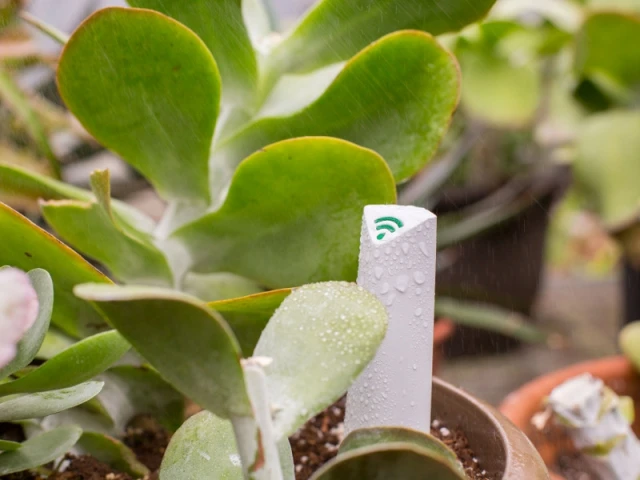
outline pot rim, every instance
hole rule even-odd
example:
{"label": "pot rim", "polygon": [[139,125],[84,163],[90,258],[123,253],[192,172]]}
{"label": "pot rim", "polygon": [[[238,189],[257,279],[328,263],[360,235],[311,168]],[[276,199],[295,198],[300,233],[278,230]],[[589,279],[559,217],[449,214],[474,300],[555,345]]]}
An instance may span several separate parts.
{"label": "pot rim", "polygon": [[[482,428],[476,429],[475,440],[469,438],[471,446],[478,455],[480,447],[486,449],[491,442],[500,441],[500,451],[485,452],[484,457],[489,461],[502,467],[502,475],[501,480],[546,480],[550,478],[546,466],[536,449],[527,436],[497,410],[460,389],[453,386],[437,378],[433,378],[433,397],[444,401],[448,408],[456,410],[457,420],[463,426],[470,423],[472,417]],[[433,409],[437,416],[441,413],[437,407],[439,401],[435,401]],[[501,455],[503,458],[489,458],[489,455]],[[445,421],[451,420],[451,410],[448,418],[441,418]],[[481,441],[489,437],[487,442]]]}

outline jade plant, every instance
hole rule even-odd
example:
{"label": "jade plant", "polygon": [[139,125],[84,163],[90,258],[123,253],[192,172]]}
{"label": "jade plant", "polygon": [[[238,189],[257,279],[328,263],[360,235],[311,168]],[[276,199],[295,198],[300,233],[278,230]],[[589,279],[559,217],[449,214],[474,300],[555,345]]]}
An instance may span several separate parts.
{"label": "jade plant", "polygon": [[[76,286],[75,293],[93,304],[105,317],[159,372],[182,392],[205,409],[192,417],[176,432],[166,452],[160,472],[160,479],[294,479],[294,473],[288,438],[311,417],[323,410],[339,398],[372,358],[385,335],[387,316],[384,306],[370,293],[354,284],[342,282],[325,282],[253,295],[243,298],[207,304],[187,294],[162,288],[89,284]],[[424,478],[429,474],[445,479],[464,479],[463,469],[453,453],[437,440],[423,433],[401,428],[374,428],[353,431],[344,441],[341,455],[316,473],[316,479],[373,478]],[[243,355],[232,324],[225,321],[218,312],[226,309],[260,313],[270,317],[257,342],[252,355]]]}
{"label": "jade plant", "polygon": [[[322,1],[288,34],[271,32],[259,2],[199,0],[195,2],[131,0],[132,8],[108,8],[88,18],[67,41],[58,65],[58,87],[67,107],[99,142],[115,152],[146,177],[169,206],[159,223],[110,197],[108,173],[94,173],[91,193],[16,167],[0,166],[0,191],[41,200],[41,210],[46,221],[63,240],[106,267],[113,278],[122,283],[172,287],[210,301],[318,281],[356,279],[359,219],[364,205],[396,202],[395,184],[407,180],[431,159],[448,125],[459,96],[459,75],[456,60],[431,36],[460,29],[485,15],[493,0],[473,4],[456,0],[445,7],[432,0],[404,1],[400,10],[393,2]],[[72,336],[84,336],[91,318],[80,315],[61,327]],[[54,278],[65,273],[52,269]]]}
{"label": "jade plant", "polygon": [[[45,270],[35,269],[26,273],[14,268],[1,268],[0,276],[0,422],[35,422],[39,419],[68,410],[92,399],[102,391],[104,383],[93,378],[108,368],[129,350],[129,344],[115,331],[102,333],[91,336],[62,351],[37,367],[29,366],[40,350],[48,330],[54,301],[54,290],[51,278]],[[0,476],[37,467],[51,462],[71,449],[82,438],[83,430],[76,425],[64,425],[31,436],[24,442],[0,440]]]}

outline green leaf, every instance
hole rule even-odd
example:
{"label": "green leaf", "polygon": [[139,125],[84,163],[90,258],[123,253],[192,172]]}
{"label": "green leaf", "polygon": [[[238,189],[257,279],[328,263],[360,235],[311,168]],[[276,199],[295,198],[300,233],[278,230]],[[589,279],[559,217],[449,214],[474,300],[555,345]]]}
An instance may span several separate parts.
{"label": "green leaf", "polygon": [[4,204],[0,203],[0,230],[2,234],[2,247],[0,251],[0,265],[11,265],[25,271],[35,268],[42,268],[50,274],[53,281],[55,299],[51,321],[67,333],[75,337],[93,333],[105,326],[104,321],[87,303],[75,297],[71,291],[75,285],[88,282],[101,283],[110,283],[110,280],[87,262],[79,255],[55,238]]}
{"label": "green leaf", "polygon": [[47,133],[36,112],[32,107],[28,100],[26,95],[10,75],[2,68],[0,68],[0,100],[11,109],[24,125],[29,135],[37,146],[39,153],[48,159],[51,169],[58,178],[60,174],[60,167],[57,159],[49,143]]}
{"label": "green leaf", "polygon": [[640,176],[640,164],[637,153],[640,149],[640,112],[618,110],[592,116],[581,125],[577,140],[577,154],[574,164],[574,173],[577,185],[583,189],[593,207],[608,230],[617,231],[637,221],[640,213],[640,194],[636,181]]}
{"label": "green leaf", "polygon": [[167,260],[162,252],[150,242],[141,241],[125,232],[99,203],[64,200],[55,200],[41,203],[41,209],[44,217],[62,239],[72,245],[84,254],[104,264],[118,280],[126,283],[151,284],[168,286],[172,284],[172,275]]}
{"label": "green leaf", "polygon": [[243,20],[241,0],[191,0],[187,2],[171,0],[127,0],[131,6],[156,10],[175,19],[188,27],[198,35],[210,50],[219,68],[223,86],[222,94],[223,102],[250,106],[256,91],[258,79],[258,70],[256,56]]}
{"label": "green leaf", "polygon": [[94,335],[76,343],[52,358],[39,367],[16,380],[8,383],[0,384],[0,396],[17,393],[40,392],[73,386],[91,379],[104,371],[124,355],[129,350],[130,346],[117,331],[110,331]]}
{"label": "green leaf", "polygon": [[97,395],[101,390],[104,384],[96,381],[83,383],[72,387],[42,392],[15,395],[0,399],[0,422],[12,422],[48,416],[84,403]]}
{"label": "green leaf", "polygon": [[601,12],[590,15],[586,20],[576,38],[576,69],[578,74],[589,79],[614,98],[626,103],[636,100],[640,94],[640,52],[636,47],[640,41],[640,16],[629,14],[610,12]]}
{"label": "green leaf", "polygon": [[[271,105],[287,105],[292,94],[290,89],[275,89],[273,93],[277,98],[267,99],[264,111],[258,114],[254,121],[233,135],[222,140],[214,147],[212,161],[212,180],[219,185],[225,185],[236,166],[247,156],[268,145],[286,139],[305,136],[328,136],[344,139],[376,151],[387,161],[397,182],[407,179],[421,169],[433,156],[449,124],[451,116],[457,104],[459,89],[459,73],[455,59],[428,34],[413,31],[391,34],[366,48],[348,62],[324,92],[308,105],[301,105],[295,110],[273,110]],[[331,78],[329,74],[321,83]]]}
{"label": "green leaf", "polygon": [[251,356],[259,339],[261,334],[268,322],[282,302],[290,295],[292,289],[281,289],[232,299],[212,302],[208,303],[209,307],[215,310],[223,316],[233,331],[246,357]]}
{"label": "green leaf", "polygon": [[[236,443],[233,427],[230,421],[221,419],[209,412],[203,411],[189,418],[172,438],[163,459],[160,471],[160,480],[172,480],[184,478],[191,480],[242,480],[243,476],[241,462]],[[280,460],[285,480],[295,480],[294,467],[287,438],[278,445],[280,452]]]}
{"label": "green leaf", "polygon": [[640,321],[636,321],[625,326],[619,334],[619,345],[621,350],[633,365],[638,372],[640,372]]}
{"label": "green leaf", "polygon": [[29,279],[32,286],[36,292],[38,300],[38,315],[34,323],[31,327],[24,335],[17,346],[17,351],[13,360],[3,368],[0,368],[0,380],[27,366],[34,359],[42,344],[49,328],[51,316],[53,308],[54,296],[53,284],[50,275],[45,270],[39,269],[35,269],[28,272]]}
{"label": "green leaf", "polygon": [[221,272],[208,274],[200,274],[189,272],[184,278],[181,290],[204,301],[210,302],[231,299],[259,293],[265,290],[254,282],[248,279],[233,274]]}
{"label": "green leaf", "polygon": [[51,358],[75,343],[74,339],[66,335],[52,327],[47,331],[42,344],[35,358],[47,360]]}
{"label": "green leaf", "polygon": [[176,291],[157,288],[104,286],[100,285],[82,285],[75,289],[78,296],[95,303],[108,319],[135,348],[145,358],[156,368],[165,379],[198,404],[224,418],[234,415],[251,415],[251,409],[244,385],[244,378],[240,362],[240,349],[230,329],[220,317],[203,303],[194,298]]}
{"label": "green leaf", "polygon": [[[455,51],[462,71],[462,107],[468,115],[498,127],[506,128],[523,127],[533,121],[542,97],[542,91],[540,65],[535,55],[527,45],[508,48],[508,41],[519,35],[532,35],[521,26],[507,22],[493,22],[484,26],[481,39],[471,41],[461,38]],[[501,36],[495,33],[499,26],[510,30]]]}
{"label": "green leaf", "polygon": [[67,453],[79,439],[82,433],[81,429],[75,426],[65,426],[41,434],[23,442],[20,449],[13,451],[5,452],[0,454],[0,475],[5,475],[30,469],[46,464]]}
{"label": "green leaf", "polygon": [[174,480],[179,479],[200,480],[243,480],[241,463],[231,422],[217,417],[210,412],[204,411],[189,418],[172,438],[164,456],[160,471],[160,480]]}
{"label": "green leaf", "polygon": [[441,480],[465,480],[467,477],[451,467],[448,462],[422,448],[409,443],[395,443],[366,447],[340,455],[335,459],[324,466],[312,476],[312,480],[341,480],[350,479],[387,480],[391,479],[414,480],[434,479]]}
{"label": "green leaf", "polygon": [[409,443],[429,451],[435,456],[439,456],[444,460],[449,463],[452,468],[457,470],[464,476],[464,471],[454,451],[438,439],[422,432],[402,427],[375,427],[358,429],[350,433],[343,441],[340,446],[340,454],[366,447],[383,444],[402,443]]}
{"label": "green leaf", "polygon": [[237,170],[224,203],[220,209],[177,231],[172,240],[186,243],[191,255],[191,266],[197,271],[220,271],[234,273],[254,280],[270,288],[288,287],[316,281],[337,279],[354,280],[356,276],[362,211],[365,205],[395,203],[395,184],[384,161],[374,152],[340,140],[327,138],[300,138],[272,145],[246,159]]}
{"label": "green leaf", "polygon": [[274,418],[275,437],[280,438],[291,434],[312,416],[321,411],[341,396],[374,356],[386,332],[387,320],[386,310],[374,296],[357,285],[340,282],[331,282],[304,286],[296,289],[282,303],[264,330],[254,352],[255,356],[272,358],[272,362],[265,370],[270,401],[277,408]]}
{"label": "green leaf", "polygon": [[106,8],[95,13],[76,30],[63,50],[58,69],[58,82],[61,95],[70,110],[97,140],[120,155],[149,179],[161,195],[167,198],[207,201],[209,197],[208,176],[208,157],[219,107],[220,79],[215,62],[204,44],[191,30],[161,14],[147,10],[116,8]]}
{"label": "green leaf", "polygon": [[13,451],[17,450],[21,448],[22,444],[18,442],[9,441],[5,440],[0,440],[0,452],[7,451]]}
{"label": "green leaf", "polygon": [[435,306],[436,317],[442,317],[451,318],[458,324],[480,328],[503,334],[530,343],[544,342],[548,339],[546,334],[530,323],[529,319],[518,313],[491,305],[445,297],[437,295]]}
{"label": "green leaf", "polygon": [[149,473],[149,469],[138,460],[134,452],[124,444],[118,440],[107,435],[95,432],[84,432],[77,443],[76,448],[81,454],[87,454],[110,466],[118,471],[123,472],[138,478],[143,477]]}
{"label": "green leaf", "polygon": [[[445,2],[438,0],[325,0],[318,3],[273,52],[271,62],[281,71],[307,72],[332,63],[349,59],[363,48],[387,34],[401,30],[421,30],[436,35],[457,30],[484,17],[496,0],[480,0],[473,2],[461,0],[449,0]],[[397,64],[390,64],[397,68]]]}
{"label": "green leaf", "polygon": [[[90,192],[38,174],[16,166],[4,165],[0,164],[0,191],[10,194],[25,196],[30,199],[59,200],[69,199],[88,202],[94,200],[94,195]],[[112,199],[111,203],[115,216],[121,221],[141,232],[149,234],[155,229],[155,222],[139,211],[123,202]]]}
{"label": "green leaf", "polygon": [[102,407],[109,415],[113,421],[116,433],[124,435],[126,426],[131,419],[140,414],[146,414],[150,415],[164,426],[168,431],[173,432],[179,428],[184,419],[185,398],[159,376],[156,371],[146,367],[126,366],[114,366],[98,378],[105,382],[105,386],[97,399]]}

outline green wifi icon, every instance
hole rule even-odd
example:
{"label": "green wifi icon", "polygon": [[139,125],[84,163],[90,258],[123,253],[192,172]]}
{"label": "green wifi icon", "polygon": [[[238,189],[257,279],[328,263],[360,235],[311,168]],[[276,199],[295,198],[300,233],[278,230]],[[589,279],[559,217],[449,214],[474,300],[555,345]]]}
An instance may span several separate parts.
{"label": "green wifi icon", "polygon": [[388,232],[391,233],[395,233],[399,229],[403,227],[404,225],[402,221],[395,217],[388,216],[384,217],[380,217],[373,222],[376,224],[376,231],[380,232],[377,236],[377,240],[382,240]]}

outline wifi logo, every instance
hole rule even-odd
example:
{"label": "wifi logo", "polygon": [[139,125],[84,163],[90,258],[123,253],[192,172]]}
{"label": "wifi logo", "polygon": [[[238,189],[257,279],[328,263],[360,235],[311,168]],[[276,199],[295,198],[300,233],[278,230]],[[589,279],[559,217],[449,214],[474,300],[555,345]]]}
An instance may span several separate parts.
{"label": "wifi logo", "polygon": [[403,222],[398,218],[389,216],[382,217],[378,218],[373,222],[376,224],[376,231],[380,232],[377,236],[377,240],[383,240],[387,233],[395,233],[396,231],[404,226]]}

